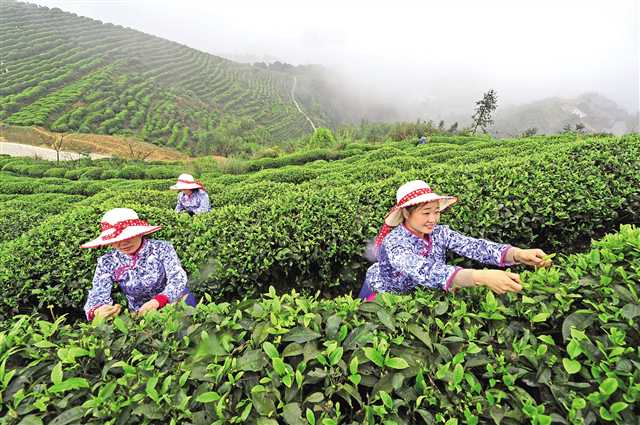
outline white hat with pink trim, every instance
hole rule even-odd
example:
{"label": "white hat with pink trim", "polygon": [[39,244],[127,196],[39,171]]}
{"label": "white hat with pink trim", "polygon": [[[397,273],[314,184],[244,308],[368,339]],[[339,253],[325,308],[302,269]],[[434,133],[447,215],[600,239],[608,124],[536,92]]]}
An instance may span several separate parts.
{"label": "white hat with pink trim", "polygon": [[380,246],[385,236],[395,227],[399,225],[403,222],[404,218],[402,214],[402,209],[410,206],[428,202],[437,201],[441,212],[457,202],[457,198],[452,196],[445,195],[441,195],[434,193],[428,184],[421,180],[414,180],[404,184],[397,190],[396,199],[396,203],[391,209],[385,218],[384,224],[376,240],[376,246]]}
{"label": "white hat with pink trim", "polygon": [[105,213],[100,223],[101,233],[99,237],[82,245],[81,248],[93,248],[108,245],[141,236],[149,234],[161,229],[161,226],[151,226],[146,221],[140,220],[137,214],[134,210],[127,208],[115,208]]}
{"label": "white hat with pink trim", "polygon": [[170,187],[171,190],[196,189],[204,189],[204,185],[200,181],[195,179],[192,175],[188,174],[181,174],[178,178],[176,184]]}

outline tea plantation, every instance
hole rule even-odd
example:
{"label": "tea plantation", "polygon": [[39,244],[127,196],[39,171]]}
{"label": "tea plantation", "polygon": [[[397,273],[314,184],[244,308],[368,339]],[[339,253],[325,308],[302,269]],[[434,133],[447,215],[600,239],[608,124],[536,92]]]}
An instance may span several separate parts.
{"label": "tea plantation", "polygon": [[[409,144],[349,145],[338,151],[320,150],[242,163],[233,173],[198,164],[212,202],[213,212],[195,217],[174,214],[175,194],[167,190],[181,164],[151,164],[137,177],[118,175],[129,163],[115,169],[106,161],[95,161],[85,171],[51,177],[38,176],[40,163],[0,157],[0,320],[0,424],[242,423],[273,424],[395,423],[399,424],[640,423],[640,287],[640,196],[640,136],[617,137],[568,135],[506,140],[445,136],[419,148]],[[461,201],[440,220],[465,234],[524,247],[539,247],[559,254],[553,269],[522,272],[523,292],[499,297],[479,288],[452,294],[421,292],[407,296],[385,295],[368,304],[353,299],[369,264],[363,255],[367,243],[376,233],[399,185],[414,178],[424,179],[439,191],[456,195]],[[126,313],[112,321],[86,324],[81,311],[101,250],[79,250],[79,244],[96,236],[101,215],[113,206],[134,208],[147,221],[164,226],[156,237],[173,243],[190,278],[189,286],[202,301],[197,307],[171,306],[139,320]]]}

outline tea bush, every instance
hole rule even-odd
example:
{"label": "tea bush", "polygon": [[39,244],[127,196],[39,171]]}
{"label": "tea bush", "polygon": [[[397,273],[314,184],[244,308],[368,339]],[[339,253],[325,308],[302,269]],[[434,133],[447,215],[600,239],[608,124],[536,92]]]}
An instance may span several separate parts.
{"label": "tea bush", "polygon": [[263,297],[229,302],[204,302],[195,307],[169,306],[140,320],[124,314],[109,322],[70,324],[64,316],[48,322],[36,316],[18,316],[0,325],[0,388],[2,424],[103,424],[156,423],[225,424],[230,423],[285,424],[437,424],[537,424],[568,423],[589,425],[602,423],[635,424],[640,414],[640,229],[624,225],[619,232],[594,243],[591,252],[562,258],[552,269],[522,273],[524,292],[498,297],[480,288],[452,294],[419,291],[411,296],[383,295],[366,304],[347,296],[323,299],[289,290],[278,295],[272,287]]}
{"label": "tea bush", "polygon": [[[230,299],[242,295],[263,293],[270,285],[281,291],[294,287],[331,296],[357,290],[369,264],[362,256],[366,242],[375,236],[384,216],[393,203],[396,187],[408,180],[422,177],[441,192],[455,194],[461,201],[442,217],[443,222],[466,234],[521,246],[537,246],[549,251],[574,252],[588,248],[591,239],[623,223],[639,222],[640,200],[640,138],[632,136],[620,138],[543,138],[495,143],[492,148],[486,140],[466,143],[478,149],[453,151],[450,160],[432,164],[423,146],[419,158],[406,154],[418,148],[384,147],[363,154],[356,160],[266,170],[243,176],[222,176],[206,181],[214,211],[192,219],[174,214],[175,194],[166,190],[173,180],[135,181],[68,182],[54,187],[50,179],[31,180],[27,193],[37,190],[94,195],[73,209],[49,219],[0,248],[0,287],[4,295],[0,304],[0,318],[35,309],[80,312],[100,250],[82,251],[76,247],[97,235],[99,218],[108,208],[133,207],[145,220],[165,226],[156,237],[172,241],[191,279],[191,286],[197,294],[211,293],[217,299]],[[0,183],[0,193],[16,193],[7,186],[23,184],[18,180]],[[440,145],[430,154],[441,155]]]}

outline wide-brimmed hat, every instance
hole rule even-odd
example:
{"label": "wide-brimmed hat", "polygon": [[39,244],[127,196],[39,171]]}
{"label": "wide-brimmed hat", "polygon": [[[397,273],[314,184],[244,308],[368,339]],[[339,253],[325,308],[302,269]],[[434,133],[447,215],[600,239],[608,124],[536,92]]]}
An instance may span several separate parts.
{"label": "wide-brimmed hat", "polygon": [[450,206],[457,202],[457,198],[452,196],[445,195],[441,195],[434,193],[428,184],[421,180],[414,180],[404,184],[397,190],[396,199],[396,205],[390,210],[385,219],[386,224],[393,227],[397,226],[403,222],[402,208],[427,202],[438,201],[439,205],[439,209],[441,212]]}
{"label": "wide-brimmed hat", "polygon": [[127,208],[115,208],[105,213],[100,223],[101,233],[99,237],[82,245],[81,248],[93,248],[112,244],[130,239],[135,237],[149,234],[161,229],[161,226],[155,226],[149,225],[146,221],[140,220],[137,214],[134,210]]}
{"label": "wide-brimmed hat", "polygon": [[176,184],[170,187],[171,190],[196,189],[204,189],[204,185],[200,181],[195,179],[192,175],[188,174],[181,174],[178,178]]}
{"label": "wide-brimmed hat", "polygon": [[410,206],[428,202],[437,201],[439,205],[439,211],[443,211],[458,201],[455,196],[441,195],[434,192],[427,183],[421,180],[414,180],[404,184],[397,190],[396,199],[396,203],[391,209],[385,218],[383,226],[376,240],[376,246],[379,246],[386,235],[390,232],[392,228],[400,225],[403,221],[402,209]]}

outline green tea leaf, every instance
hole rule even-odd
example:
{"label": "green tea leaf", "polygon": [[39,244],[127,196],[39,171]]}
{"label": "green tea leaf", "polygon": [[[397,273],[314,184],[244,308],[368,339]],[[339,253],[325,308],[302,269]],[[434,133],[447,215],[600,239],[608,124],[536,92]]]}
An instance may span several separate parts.
{"label": "green tea leaf", "polygon": [[386,310],[382,309],[381,309],[376,312],[376,314],[381,323],[392,332],[395,332],[396,328],[395,324],[395,320],[393,318]]}
{"label": "green tea leaf", "polygon": [[287,425],[306,425],[302,418],[302,412],[298,403],[289,403],[284,406],[282,416]]}
{"label": "green tea leaf", "polygon": [[384,360],[384,365],[391,368],[396,369],[404,369],[409,367],[409,364],[403,359],[399,357],[393,357],[395,358],[390,358],[385,361]]}
{"label": "green tea leaf", "polygon": [[365,356],[379,367],[384,367],[384,358],[380,352],[376,349],[372,347],[365,347],[364,350]]}
{"label": "green tea leaf", "polygon": [[241,370],[246,371],[253,371],[257,372],[262,370],[267,365],[267,361],[264,356],[263,352],[260,350],[250,350],[245,352],[239,360],[238,364]]}
{"label": "green tea leaf", "polygon": [[462,365],[461,364],[457,364],[454,368],[453,375],[453,385],[457,385],[461,383],[464,376],[464,369]]}
{"label": "green tea leaf", "polygon": [[89,388],[89,382],[84,378],[74,377],[66,380],[49,388],[48,387],[48,392],[52,393],[56,393],[83,388]]}
{"label": "green tea leaf", "polygon": [[279,376],[284,376],[286,372],[286,367],[284,362],[281,358],[277,357],[272,360],[272,364],[274,369]]}
{"label": "green tea leaf", "polygon": [[621,310],[620,313],[622,316],[628,320],[633,320],[635,317],[640,316],[640,305],[636,304],[634,304],[628,303],[630,304],[626,304]]}
{"label": "green tea leaf", "polygon": [[113,320],[113,325],[122,333],[128,336],[129,330],[120,316],[116,316]]}
{"label": "green tea leaf", "polygon": [[283,336],[283,341],[288,342],[292,342],[303,343],[314,340],[320,338],[320,334],[309,329],[305,327],[300,327],[300,326],[290,330],[288,333]]}
{"label": "green tea leaf", "polygon": [[627,403],[620,401],[618,402],[616,402],[611,405],[610,410],[612,412],[615,414],[617,414],[624,410],[629,406]]}
{"label": "green tea leaf", "polygon": [[331,366],[338,364],[338,362],[342,359],[343,351],[343,347],[339,347],[329,355],[329,362]]}
{"label": "green tea leaf", "polygon": [[567,352],[572,359],[574,359],[579,356],[582,352],[581,348],[579,343],[572,339],[567,346]]}
{"label": "green tea leaf", "polygon": [[580,410],[586,407],[587,403],[586,402],[583,398],[574,398],[572,402],[572,408],[576,410]]}
{"label": "green tea leaf", "polygon": [[540,339],[543,342],[549,345],[554,346],[556,344],[553,338],[547,335],[541,335],[536,338]]}
{"label": "green tea leaf", "polygon": [[148,379],[146,386],[146,394],[153,400],[157,402],[159,399],[159,395],[155,387],[158,381],[158,377],[157,376],[153,376]]}
{"label": "green tea leaf", "polygon": [[311,403],[318,403],[324,400],[324,396],[323,393],[319,392],[314,392],[316,393],[312,393],[308,398],[307,396],[306,402]]}
{"label": "green tea leaf", "polygon": [[618,388],[618,383],[617,379],[613,378],[607,378],[600,384],[599,388],[600,392],[605,395],[608,396],[612,395]]}
{"label": "green tea leaf", "polygon": [[414,323],[410,323],[407,328],[411,334],[417,338],[431,350],[433,349],[432,341],[430,337],[421,327]]}
{"label": "green tea leaf", "polygon": [[278,351],[273,344],[267,341],[266,340],[263,344],[263,349],[264,351],[270,359],[274,359],[279,358],[279,354]]}
{"label": "green tea leaf", "polygon": [[196,402],[203,403],[210,403],[216,401],[217,401],[221,398],[219,394],[214,391],[210,391],[212,392],[206,392],[201,394],[196,398]]}
{"label": "green tea leaf", "polygon": [[303,354],[304,349],[303,345],[294,342],[286,346],[284,350],[283,351],[282,356],[285,357],[297,356]]}
{"label": "green tea leaf", "polygon": [[562,361],[564,368],[567,372],[567,373],[572,374],[578,373],[581,369],[581,363],[576,360],[575,360],[564,358]]}
{"label": "green tea leaf", "polygon": [[311,425],[315,425],[316,422],[314,413],[308,408],[306,410],[306,418],[309,424]]}
{"label": "green tea leaf", "polygon": [[37,416],[33,415],[29,415],[25,417],[17,424],[20,425],[43,425],[43,422],[41,418]]}
{"label": "green tea leaf", "polygon": [[51,380],[53,384],[58,384],[62,382],[63,376],[62,364],[63,363],[59,362],[52,368],[51,375]]}
{"label": "green tea leaf", "polygon": [[583,330],[592,324],[595,319],[595,315],[589,311],[581,310],[577,310],[566,317],[563,322],[562,329],[562,334],[565,341],[569,339],[570,335],[570,331],[572,327],[574,327],[579,330]]}
{"label": "green tea leaf", "polygon": [[48,425],[67,425],[80,420],[84,415],[84,410],[81,406],[77,406],[65,411],[52,420]]}
{"label": "green tea leaf", "polygon": [[351,373],[352,374],[356,374],[358,371],[359,363],[358,359],[356,355],[354,355],[351,360],[349,365],[349,369]]}
{"label": "green tea leaf", "polygon": [[549,318],[550,314],[549,312],[542,312],[532,316],[534,317],[530,320],[534,323],[543,322],[547,320]]}
{"label": "green tea leaf", "polygon": [[389,394],[385,391],[380,390],[379,393],[378,393],[385,406],[390,409],[393,408],[393,401]]}

